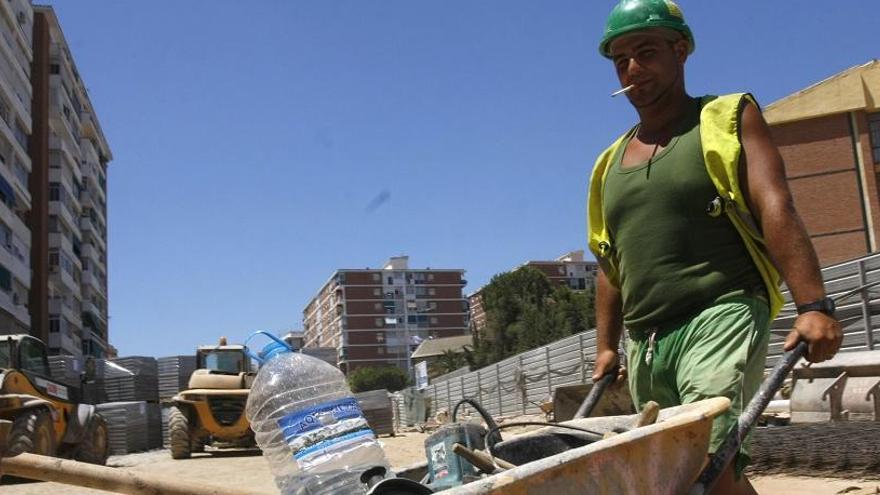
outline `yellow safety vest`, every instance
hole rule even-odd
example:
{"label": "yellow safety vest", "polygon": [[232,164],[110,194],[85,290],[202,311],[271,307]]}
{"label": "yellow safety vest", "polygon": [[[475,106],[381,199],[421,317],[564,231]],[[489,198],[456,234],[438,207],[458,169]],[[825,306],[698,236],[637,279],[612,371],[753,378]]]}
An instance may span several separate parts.
{"label": "yellow safety vest", "polygon": [[[740,108],[747,101],[757,105],[751,94],[739,93],[715,97],[704,97],[700,118],[700,138],[706,169],[721,199],[718,214],[724,211],[740,235],[764,282],[769,296],[771,318],[775,318],[784,303],[779,287],[781,280],[780,274],[770,259],[764,239],[746,204],[739,182],[738,167],[742,149],[738,129]],[[614,156],[631,131],[619,138],[598,157],[593,169],[589,188],[588,209],[588,244],[606,276],[613,285],[619,287],[618,262],[603,210],[603,194],[606,177]]]}

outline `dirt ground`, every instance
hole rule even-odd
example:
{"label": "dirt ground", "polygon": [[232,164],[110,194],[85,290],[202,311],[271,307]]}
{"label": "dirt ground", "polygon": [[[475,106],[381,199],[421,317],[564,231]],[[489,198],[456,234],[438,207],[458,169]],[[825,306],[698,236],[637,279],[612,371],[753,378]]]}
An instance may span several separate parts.
{"label": "dirt ground", "polygon": [[[189,460],[172,460],[167,450],[159,450],[144,453],[110,457],[108,465],[140,473],[153,473],[180,479],[189,479],[196,483],[210,484],[245,489],[254,494],[277,494],[266,462],[258,452],[248,451],[217,451],[195,455]],[[809,478],[774,475],[752,479],[757,491],[762,494],[783,495],[828,495],[840,493],[848,489],[866,489],[880,486],[880,482],[873,481],[819,478]],[[424,461],[423,441],[428,436],[424,433],[408,432],[399,434],[395,437],[381,437],[380,440],[393,467],[400,467]],[[0,495],[99,495],[105,492],[52,483],[23,483],[21,484],[0,486]]]}

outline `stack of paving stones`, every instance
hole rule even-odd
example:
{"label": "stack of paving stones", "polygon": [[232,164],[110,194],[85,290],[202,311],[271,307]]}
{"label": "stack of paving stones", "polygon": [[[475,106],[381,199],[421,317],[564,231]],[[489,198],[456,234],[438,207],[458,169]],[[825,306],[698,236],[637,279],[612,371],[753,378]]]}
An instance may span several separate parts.
{"label": "stack of paving stones", "polygon": [[394,428],[392,404],[391,397],[385,389],[354,394],[370,427],[376,435],[380,435],[385,434],[395,436]]}
{"label": "stack of paving stones", "polygon": [[158,373],[158,393],[160,399],[167,399],[171,398],[181,391],[187,388],[190,376],[196,369],[196,356],[171,356],[157,359]]}
{"label": "stack of paving stones", "polygon": [[48,356],[51,375],[53,380],[70,387],[77,388],[80,386],[81,375],[84,369],[83,359],[78,357],[68,355]]}
{"label": "stack of paving stones", "polygon": [[157,402],[159,397],[158,390],[158,366],[155,358],[149,357],[132,356],[115,359],[104,363],[104,371],[103,375],[104,389],[108,402],[146,401],[151,402]]}
{"label": "stack of paving stones", "polygon": [[108,428],[108,441],[111,455],[121,455],[148,450],[150,446],[148,403],[142,401],[138,402],[114,402],[97,405],[97,410],[105,420]]}
{"label": "stack of paving stones", "polygon": [[162,404],[161,411],[161,439],[163,448],[170,448],[170,439],[168,425],[170,409],[170,405]]}
{"label": "stack of paving stones", "polygon": [[189,379],[196,368],[196,357],[191,355],[177,356],[162,357],[157,360],[158,372],[158,396],[163,403],[160,411],[161,437],[161,443],[163,447],[168,448],[169,444],[168,428],[169,404],[164,402],[188,388]]}
{"label": "stack of paving stones", "polygon": [[147,449],[158,449],[163,447],[162,409],[163,409],[161,405],[157,403],[146,403],[147,421]]}

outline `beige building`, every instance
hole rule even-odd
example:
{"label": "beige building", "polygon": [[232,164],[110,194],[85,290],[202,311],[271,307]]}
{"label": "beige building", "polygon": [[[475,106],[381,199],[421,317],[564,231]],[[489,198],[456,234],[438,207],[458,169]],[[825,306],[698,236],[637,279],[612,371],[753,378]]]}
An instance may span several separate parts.
{"label": "beige building", "polygon": [[337,349],[338,365],[346,373],[361,367],[393,365],[411,372],[413,351],[424,339],[462,335],[468,332],[468,311],[462,289],[466,282],[463,278],[464,269],[413,269],[409,267],[407,256],[393,257],[379,269],[341,269],[336,271],[303,310],[303,321],[305,348],[330,347]]}
{"label": "beige building", "polygon": [[764,112],[776,143],[785,161],[786,176],[798,210],[803,219],[823,266],[847,260],[878,250],[878,235],[880,231],[880,200],[878,196],[878,170],[880,166],[880,62],[873,60],[864,64],[847,69],[768,105]]}
{"label": "beige building", "polygon": [[[565,254],[553,260],[541,261],[528,261],[513,269],[515,270],[527,266],[538,269],[547,276],[551,283],[567,286],[574,290],[580,291],[594,288],[597,274],[598,266],[595,261],[584,261],[584,250],[577,250]],[[486,324],[486,316],[482,304],[481,295],[482,287],[468,296],[470,314],[471,332],[477,336]]]}

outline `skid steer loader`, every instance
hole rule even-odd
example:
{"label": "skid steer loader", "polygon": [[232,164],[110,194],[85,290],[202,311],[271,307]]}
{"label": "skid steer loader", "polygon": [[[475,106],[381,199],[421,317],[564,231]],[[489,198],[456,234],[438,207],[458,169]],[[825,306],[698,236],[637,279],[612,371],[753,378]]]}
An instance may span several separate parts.
{"label": "skid steer loader", "polygon": [[197,369],[190,377],[187,390],[182,391],[172,398],[168,419],[169,441],[173,459],[188,459],[193,452],[203,452],[205,446],[238,448],[255,446],[254,436],[244,412],[249,391],[255,374],[252,370],[250,360],[242,345],[228,345],[225,338],[221,338],[218,345],[197,347]]}
{"label": "skid steer loader", "polygon": [[[96,411],[94,406],[79,403],[83,388],[74,388],[54,381],[51,376],[46,347],[42,341],[29,335],[0,335],[0,420],[8,420],[12,422],[7,441],[7,453],[31,453],[69,458],[96,464],[105,465],[109,450],[107,427],[105,421]],[[81,384],[90,379],[94,366],[87,366]]]}

